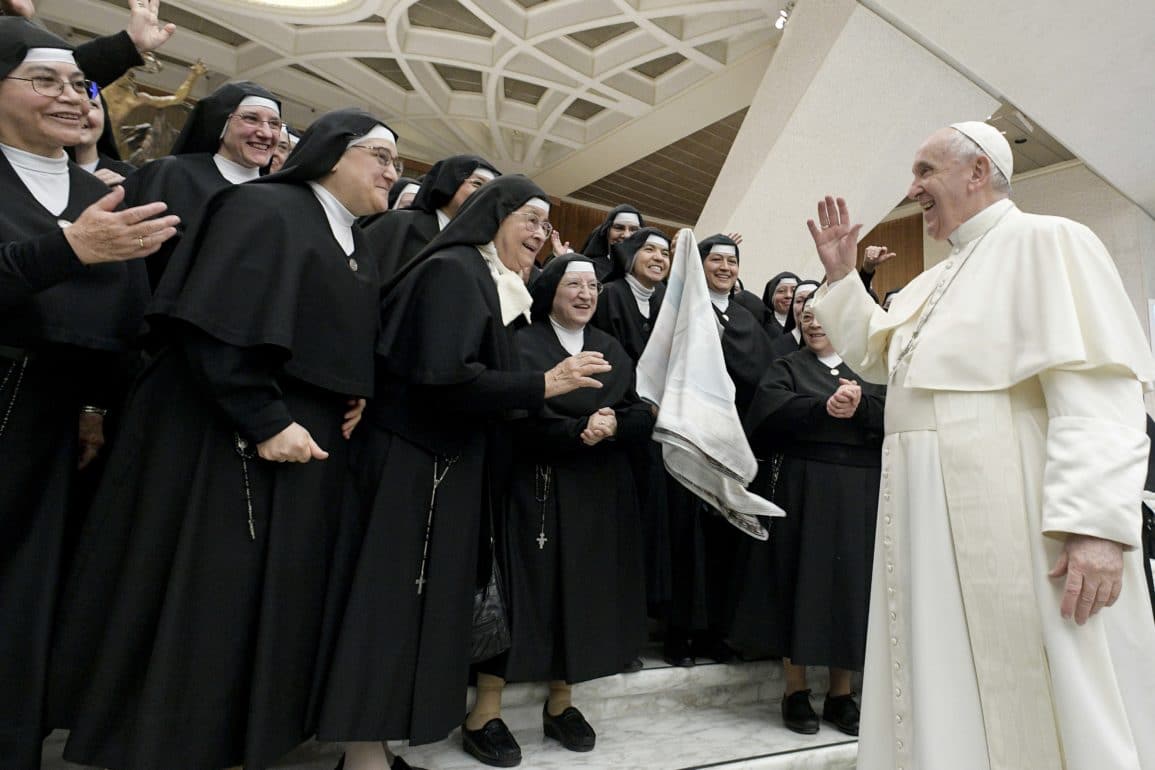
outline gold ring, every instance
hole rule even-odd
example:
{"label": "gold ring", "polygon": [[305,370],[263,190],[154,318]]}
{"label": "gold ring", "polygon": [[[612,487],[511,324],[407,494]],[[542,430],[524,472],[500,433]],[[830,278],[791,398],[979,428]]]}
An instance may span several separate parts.
{"label": "gold ring", "polygon": [[139,245],[141,249],[145,248],[144,237],[142,236],[138,236]]}

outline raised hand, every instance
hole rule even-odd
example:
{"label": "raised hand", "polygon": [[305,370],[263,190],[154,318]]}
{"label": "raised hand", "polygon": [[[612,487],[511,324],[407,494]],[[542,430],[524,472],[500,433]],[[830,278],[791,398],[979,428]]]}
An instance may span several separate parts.
{"label": "raised hand", "polygon": [[839,280],[855,270],[857,262],[857,241],[859,233],[862,228],[861,224],[851,225],[848,207],[844,199],[827,196],[818,203],[818,224],[813,220],[807,220],[807,224],[826,272],[826,279],[831,282]]}
{"label": "raised hand", "polygon": [[179,217],[172,215],[156,218],[168,208],[162,201],[119,211],[115,210],[124,199],[124,188],[117,186],[107,195],[84,210],[74,223],[64,229],[64,235],[81,263],[88,264],[128,260],[147,256],[155,252],[166,241],[176,235],[176,227],[180,222]]}
{"label": "raised hand", "polygon": [[129,0],[128,5],[130,16],[126,31],[138,51],[143,54],[154,51],[166,43],[172,37],[177,27],[171,23],[161,24],[158,17],[160,0]]}
{"label": "raised hand", "polygon": [[583,387],[600,388],[604,385],[593,377],[593,375],[607,373],[613,369],[601,353],[596,351],[583,351],[563,360],[552,369],[545,373],[545,398],[552,398]]}
{"label": "raised hand", "polygon": [[875,246],[871,245],[866,247],[864,253],[863,266],[863,270],[868,273],[874,273],[877,267],[895,257],[896,253],[888,250],[886,246]]}
{"label": "raised hand", "polygon": [[559,257],[573,252],[569,241],[562,242],[558,231],[554,230],[551,235],[551,242],[552,252],[555,257]]}

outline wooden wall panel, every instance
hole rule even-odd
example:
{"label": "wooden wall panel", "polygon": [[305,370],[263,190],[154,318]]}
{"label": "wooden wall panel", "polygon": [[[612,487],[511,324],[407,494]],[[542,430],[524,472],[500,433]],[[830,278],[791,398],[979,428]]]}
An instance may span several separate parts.
{"label": "wooden wall panel", "polygon": [[881,223],[860,240],[858,250],[859,267],[861,265],[866,247],[871,245],[884,246],[895,252],[896,256],[878,268],[872,283],[872,287],[881,301],[887,291],[903,286],[924,270],[923,237],[923,224],[921,215],[915,215]]}

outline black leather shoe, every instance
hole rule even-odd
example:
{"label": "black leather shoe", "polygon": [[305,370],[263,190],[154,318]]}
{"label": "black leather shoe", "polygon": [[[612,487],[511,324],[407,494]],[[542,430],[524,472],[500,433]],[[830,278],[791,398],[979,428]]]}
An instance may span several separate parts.
{"label": "black leather shoe", "polygon": [[520,764],[522,757],[521,748],[501,718],[493,718],[478,730],[470,730],[461,726],[463,748],[466,752],[484,764],[495,767],[514,767]]}
{"label": "black leather shoe", "polygon": [[572,706],[568,707],[558,716],[551,716],[548,712],[548,705],[543,707],[543,729],[545,736],[557,740],[568,750],[578,752],[589,752],[595,747],[596,733],[578,709]]}
{"label": "black leather shoe", "polygon": [[344,770],[345,760],[345,755],[343,754],[334,769],[335,770]]}
{"label": "black leather shoe", "polygon": [[733,649],[729,647],[723,639],[716,637],[708,637],[700,640],[695,640],[694,647],[695,657],[703,657],[714,660],[718,663],[724,664],[729,662],[734,659],[735,653]]}
{"label": "black leather shoe", "polygon": [[673,666],[684,667],[694,666],[695,662],[692,652],[691,643],[690,639],[682,637],[668,637],[665,642],[663,648],[663,657],[666,662]]}
{"label": "black leather shoe", "polygon": [[416,767],[409,765],[401,756],[395,756],[390,770],[425,770],[425,768]]}
{"label": "black leather shoe", "polygon": [[644,663],[640,657],[636,657],[625,664],[622,670],[622,673],[630,674],[640,671],[644,668]]}
{"label": "black leather shoe", "polygon": [[828,694],[825,699],[823,709],[823,720],[832,724],[843,733],[854,736],[859,736],[860,709],[852,694],[848,694],[840,696],[832,696]]}
{"label": "black leather shoe", "polygon": [[811,706],[809,698],[811,691],[806,689],[784,696],[782,703],[783,720],[786,727],[795,732],[808,735],[818,733],[820,724],[818,718]]}

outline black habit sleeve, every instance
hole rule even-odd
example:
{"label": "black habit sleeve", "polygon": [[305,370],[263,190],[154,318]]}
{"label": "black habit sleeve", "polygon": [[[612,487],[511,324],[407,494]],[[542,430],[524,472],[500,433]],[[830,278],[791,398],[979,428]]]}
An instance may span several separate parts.
{"label": "black habit sleeve", "polygon": [[227,344],[189,325],[183,330],[182,339],[186,358],[196,378],[245,437],[257,443],[273,437],[293,422],[274,374],[280,367],[283,355],[274,348],[242,348]]}
{"label": "black habit sleeve", "polygon": [[144,63],[127,32],[122,31],[116,34],[97,38],[76,48],[74,54],[77,64],[87,78],[94,81],[103,88],[123,75],[129,70]]}
{"label": "black habit sleeve", "polygon": [[0,243],[0,310],[16,306],[41,291],[83,273],[85,267],[79,260],[64,235],[63,230],[58,229],[28,240]]}

